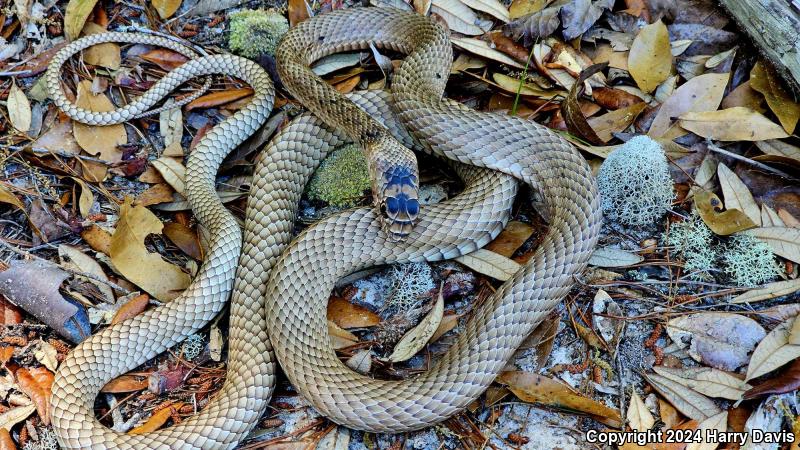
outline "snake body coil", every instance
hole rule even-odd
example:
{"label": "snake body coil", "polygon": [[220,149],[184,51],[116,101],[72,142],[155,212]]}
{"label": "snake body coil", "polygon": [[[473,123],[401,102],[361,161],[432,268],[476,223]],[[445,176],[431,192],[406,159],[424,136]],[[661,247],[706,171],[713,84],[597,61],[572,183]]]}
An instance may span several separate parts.
{"label": "snake body coil", "polygon": [[[191,155],[187,169],[187,193],[195,214],[212,236],[209,252],[197,278],[179,299],[101,332],[79,345],[61,366],[54,383],[51,413],[59,440],[64,448],[128,449],[233,448],[258,421],[271,394],[276,370],[272,346],[290,380],[322,413],[342,424],[366,430],[395,432],[422,428],[452,415],[478,396],[489,385],[524,337],[567,294],[574,275],[583,269],[595,244],[600,224],[599,205],[594,180],[585,161],[570,144],[540,125],[514,117],[475,112],[441,98],[452,57],[446,32],[423,16],[394,10],[372,8],[337,11],[313,18],[290,30],[277,54],[283,80],[293,92],[304,91],[326,98],[328,86],[307,75],[307,65],[325,54],[377,46],[409,54],[395,76],[391,103],[383,93],[369,92],[349,97],[406,146],[414,143],[395,121],[387,103],[427,151],[482,169],[459,166],[468,188],[456,198],[421,210],[406,242],[394,242],[374,209],[358,209],[331,216],[305,231],[287,249],[299,198],[316,165],[329,151],[351,139],[329,125],[342,125],[361,145],[372,145],[369,136],[385,134],[373,124],[355,137],[349,107],[321,120],[305,114],[284,128],[259,157],[248,204],[243,247],[237,270],[240,237],[238,227],[214,194],[214,175],[224,155],[257,129],[272,105],[272,87],[264,72],[248,60],[224,55],[194,59],[181,66],[135,102],[128,112],[92,113],[70,106],[59,89],[57,71],[67,58],[81,48],[112,38],[97,34],[71,44],[56,56],[48,71],[48,85],[57,104],[75,119],[89,123],[117,123],[144,112],[191,75],[229,73],[250,83],[256,92],[253,102],[211,131]],[[454,344],[429,372],[404,381],[380,381],[353,373],[340,362],[330,346],[324,308],[333,283],[341,276],[368,265],[449,258],[467,253],[489,242],[505,225],[517,186],[511,175],[539,189],[551,227],[530,262],[477,309]],[[144,435],[130,436],[104,428],[94,417],[94,400],[104,383],[148,360],[207,323],[223,306],[232,286],[228,373],[223,389],[203,411],[175,426]],[[167,46],[183,53],[185,48],[149,37],[125,35],[122,40]]]}

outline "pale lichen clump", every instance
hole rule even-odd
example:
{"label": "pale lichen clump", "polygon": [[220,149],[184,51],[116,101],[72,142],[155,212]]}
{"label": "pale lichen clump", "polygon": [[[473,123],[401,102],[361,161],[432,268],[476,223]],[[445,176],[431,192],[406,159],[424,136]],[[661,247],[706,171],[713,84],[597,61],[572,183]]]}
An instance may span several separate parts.
{"label": "pale lichen clump", "polygon": [[411,310],[419,306],[424,294],[432,290],[434,286],[431,267],[426,263],[422,262],[397,265],[392,267],[389,278],[391,281],[391,285],[389,289],[388,296],[383,308],[386,311],[390,311],[396,313],[403,313]]}
{"label": "pale lichen clump", "polygon": [[323,201],[334,207],[345,208],[358,205],[364,197],[365,191],[370,190],[370,181],[366,159],[362,151],[356,145],[347,145],[333,152],[322,162],[310,181],[307,188],[308,199]]}
{"label": "pale lichen clump", "polygon": [[602,209],[606,219],[625,225],[637,226],[648,225],[661,218],[669,208],[674,197],[673,182],[669,172],[668,162],[660,144],[646,136],[636,136],[611,153],[600,167],[597,180],[602,202]]}
{"label": "pale lichen clump", "polygon": [[700,275],[708,273],[712,269],[717,258],[717,253],[713,245],[713,233],[697,214],[693,213],[688,219],[670,226],[669,233],[664,235],[664,239],[667,244],[675,247],[678,254],[684,261],[684,267],[687,271],[696,272]]}
{"label": "pale lichen clump", "polygon": [[755,237],[747,235],[734,235],[724,248],[722,259],[725,272],[733,282],[740,286],[757,286],[774,280],[780,273],[780,269],[768,244]]}
{"label": "pale lichen clump", "polygon": [[59,450],[60,448],[55,434],[51,428],[39,428],[37,432],[39,439],[35,442],[29,440],[23,447],[23,450]]}
{"label": "pale lichen clump", "polygon": [[181,347],[182,349],[183,357],[188,360],[192,360],[196,358],[200,354],[204,347],[203,342],[203,337],[198,334],[193,334],[188,337],[183,343]]}
{"label": "pale lichen clump", "polygon": [[252,59],[265,55],[273,55],[281,38],[289,30],[289,23],[283,15],[273,10],[243,10],[230,15],[230,23],[229,46],[232,52],[241,56]]}

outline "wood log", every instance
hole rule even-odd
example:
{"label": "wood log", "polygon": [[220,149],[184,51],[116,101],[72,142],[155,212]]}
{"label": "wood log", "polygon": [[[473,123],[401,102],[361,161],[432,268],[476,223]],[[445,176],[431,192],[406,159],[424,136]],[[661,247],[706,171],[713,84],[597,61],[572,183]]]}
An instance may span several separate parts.
{"label": "wood log", "polygon": [[796,97],[800,99],[800,0],[720,0],[720,2],[752,40],[785,81]]}

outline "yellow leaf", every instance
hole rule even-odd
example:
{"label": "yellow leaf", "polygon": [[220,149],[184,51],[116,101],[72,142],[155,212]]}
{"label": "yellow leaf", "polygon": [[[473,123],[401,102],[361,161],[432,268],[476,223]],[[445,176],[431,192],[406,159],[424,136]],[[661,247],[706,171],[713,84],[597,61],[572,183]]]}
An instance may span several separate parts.
{"label": "yellow leaf", "polygon": [[436,301],[430,312],[413,328],[407,332],[397,344],[392,353],[386,360],[390,362],[398,362],[405,361],[411,358],[427,344],[439,327],[443,317],[444,306],[441,288]]}
{"label": "yellow leaf", "polygon": [[597,134],[598,137],[606,143],[612,139],[612,133],[617,132],[621,132],[627,128],[645,108],[647,104],[643,102],[641,103],[636,103],[627,107],[612,111],[598,117],[589,118],[587,121]]}
{"label": "yellow leaf", "polygon": [[[121,64],[121,54],[119,45],[112,42],[107,42],[90,47],[83,51],[83,59],[89,64],[104,67],[113,70],[119,69]],[[107,32],[105,28],[97,24],[88,21],[83,28],[83,34],[88,35]]]}
{"label": "yellow leaf", "polygon": [[[73,133],[78,144],[88,153],[109,162],[121,162],[122,152],[116,147],[128,143],[126,131],[123,124],[118,124],[106,126],[88,125],[77,122],[73,123]],[[83,80],[78,84],[76,106],[98,112],[112,111],[116,108],[104,94],[94,95],[91,88],[91,81]]]}
{"label": "yellow leaf", "polygon": [[726,236],[740,231],[749,229],[757,226],[750,218],[741,211],[736,209],[721,211],[722,203],[714,193],[706,191],[700,191],[695,196],[695,206],[702,220],[715,234]]}
{"label": "yellow leaf", "polygon": [[19,132],[26,133],[31,128],[32,115],[30,103],[23,91],[17,87],[16,83],[12,81],[10,89],[8,94],[7,107],[10,121],[13,127]]}
{"label": "yellow leaf", "polygon": [[520,264],[513,260],[488,250],[480,249],[465,255],[455,258],[455,260],[478,272],[501,281],[505,281],[511,278],[520,268]]}
{"label": "yellow leaf", "polygon": [[692,112],[685,113],[679,117],[680,126],[702,137],[725,141],[756,141],[789,137],[782,128],[764,116],[748,108],[742,107],[735,107],[718,111]]}
{"label": "yellow leaf", "polygon": [[70,0],[66,8],[64,18],[64,30],[68,40],[73,40],[77,38],[82,30],[87,19],[96,5],[97,0]]}
{"label": "yellow leaf", "polygon": [[755,64],[751,71],[750,86],[755,90],[764,95],[768,105],[772,111],[778,118],[786,133],[792,133],[800,119],[800,104],[794,101],[794,97],[783,87],[782,81],[773,68],[760,61]]}
{"label": "yellow leaf", "polygon": [[119,219],[116,230],[111,238],[109,253],[115,268],[126,278],[146,291],[159,300],[166,301],[173,299],[188,286],[191,278],[178,267],[163,260],[160,255],[149,252],[145,246],[144,241],[149,234],[161,234],[164,225],[152,212],[141,206],[131,206],[132,198],[126,198],[125,202],[120,208]]}
{"label": "yellow leaf", "polygon": [[162,157],[150,162],[153,166],[162,176],[167,183],[177,192],[183,196],[185,192],[185,178],[186,168],[179,162],[172,157]]}
{"label": "yellow leaf", "polygon": [[761,217],[760,210],[753,197],[750,191],[741,179],[723,163],[719,163],[718,168],[718,175],[725,202],[725,208],[728,210],[736,209],[742,211],[755,225],[761,225]]}
{"label": "yellow leaf", "polygon": [[628,68],[631,75],[641,90],[650,93],[662,82],[670,76],[672,69],[672,58],[668,32],[664,23],[659,21],[642,28],[634,40],[631,46],[628,59]]}
{"label": "yellow leaf", "polygon": [[82,180],[76,177],[71,178],[77,183],[78,183],[81,188],[81,192],[79,200],[79,209],[81,216],[85,218],[89,216],[92,207],[94,203],[94,195],[86,183]]}
{"label": "yellow leaf", "polygon": [[634,390],[631,397],[626,417],[628,420],[629,424],[633,430],[641,432],[648,430],[655,424],[655,419],[636,391]]}
{"label": "yellow leaf", "polygon": [[549,2],[549,0],[513,0],[509,8],[509,17],[512,19],[516,19],[539,11],[545,7]]}
{"label": "yellow leaf", "polygon": [[179,410],[183,406],[183,402],[176,402],[153,413],[149,419],[144,424],[129,431],[128,434],[133,435],[150,433],[157,430],[163,426],[175,411]]}
{"label": "yellow leaf", "polygon": [[177,10],[181,4],[181,0],[152,0],[153,5],[157,11],[161,19],[166,19],[172,16]]}
{"label": "yellow leaf", "polygon": [[[711,73],[695,77],[683,84],[662,104],[651,125],[647,135],[656,138],[664,135],[673,127],[680,128],[672,124],[673,119],[687,112],[712,111],[716,110],[720,104],[730,75],[726,73],[721,74]],[[682,134],[676,132],[676,136]]]}

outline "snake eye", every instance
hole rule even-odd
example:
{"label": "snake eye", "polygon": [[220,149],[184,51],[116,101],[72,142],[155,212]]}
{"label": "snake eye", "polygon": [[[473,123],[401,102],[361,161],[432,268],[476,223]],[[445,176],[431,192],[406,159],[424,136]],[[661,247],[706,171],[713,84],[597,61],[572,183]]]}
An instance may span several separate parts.
{"label": "snake eye", "polygon": [[399,203],[398,199],[393,197],[387,198],[385,203],[386,209],[386,213],[391,217],[396,216],[399,212]]}
{"label": "snake eye", "polygon": [[419,212],[419,202],[415,199],[409,199],[407,202],[407,210],[409,215],[413,217],[417,216]]}

